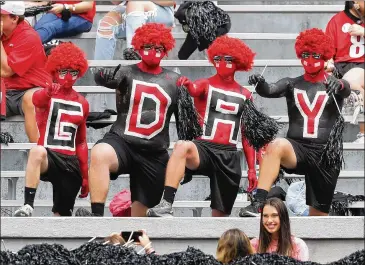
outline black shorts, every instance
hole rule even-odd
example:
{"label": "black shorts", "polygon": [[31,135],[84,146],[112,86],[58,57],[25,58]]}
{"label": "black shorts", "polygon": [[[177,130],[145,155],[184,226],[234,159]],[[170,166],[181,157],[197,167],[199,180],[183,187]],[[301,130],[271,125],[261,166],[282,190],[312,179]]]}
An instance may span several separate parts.
{"label": "black shorts", "polygon": [[22,103],[23,97],[26,92],[30,90],[36,90],[40,88],[29,88],[31,89],[27,89],[21,90],[11,89],[6,91],[6,117],[11,117],[17,115],[25,116],[24,115],[22,108]]}
{"label": "black shorts", "polygon": [[110,173],[110,179],[113,180],[117,179],[120,174],[130,174],[130,182],[131,198],[132,202],[137,201],[150,208],[156,206],[160,201],[163,193],[166,168],[169,157],[167,150],[159,151],[143,151],[126,142],[122,137],[113,133],[106,133],[103,139],[99,140],[96,144],[101,143],[106,143],[112,146],[116,153],[117,154],[119,167],[117,172],[113,173]]}
{"label": "black shorts", "polygon": [[335,66],[339,74],[338,78],[342,78],[348,71],[354,68],[360,68],[365,69],[364,63],[362,62],[338,62],[340,63],[335,63]]}
{"label": "black shorts", "polygon": [[211,199],[211,208],[218,210],[226,214],[230,215],[238,192],[241,178],[241,158],[240,154],[237,150],[236,147],[213,143],[206,141],[196,140],[192,142],[196,145],[199,154],[200,164],[197,170],[191,170],[187,169],[186,172],[193,175],[204,175],[210,177]]}
{"label": "black shorts", "polygon": [[330,169],[325,169],[320,163],[320,159],[325,145],[304,143],[300,141],[286,138],[291,144],[294,150],[297,160],[297,165],[296,169],[282,169],[289,174],[294,174],[305,175],[306,191],[306,204],[324,213],[329,213],[330,208],[332,201],[340,170]]}
{"label": "black shorts", "polygon": [[80,169],[79,162],[77,156],[66,155],[47,149],[48,167],[47,172],[41,174],[40,178],[42,181],[51,182],[53,187],[53,205],[52,212],[58,213],[62,216],[72,216],[75,200],[82,184],[82,177]]}

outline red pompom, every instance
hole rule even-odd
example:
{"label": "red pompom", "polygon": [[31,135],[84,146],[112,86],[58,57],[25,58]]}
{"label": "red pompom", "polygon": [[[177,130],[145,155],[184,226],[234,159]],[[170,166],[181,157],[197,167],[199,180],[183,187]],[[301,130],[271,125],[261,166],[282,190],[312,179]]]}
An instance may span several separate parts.
{"label": "red pompom", "polygon": [[156,23],[147,23],[137,29],[134,36],[132,40],[132,44],[136,50],[140,50],[142,46],[146,44],[161,45],[166,49],[166,53],[174,48],[175,44],[175,40],[172,35],[171,29],[166,27],[164,24]]}
{"label": "red pompom", "polygon": [[70,42],[62,43],[53,49],[48,57],[46,65],[46,69],[53,75],[57,71],[61,69],[71,69],[79,71],[79,77],[83,76],[86,72],[88,68],[88,62],[86,58],[86,54],[77,46]]}
{"label": "red pompom", "polygon": [[296,39],[295,48],[298,59],[299,57],[300,59],[303,52],[317,53],[322,55],[322,59],[326,61],[330,59],[334,56],[335,50],[334,45],[331,38],[327,35],[320,29],[316,28],[312,28],[304,31],[300,33]]}
{"label": "red pompom", "polygon": [[217,38],[211,45],[207,50],[210,63],[214,63],[213,58],[218,55],[222,56],[227,55],[234,57],[234,62],[236,63],[238,71],[248,71],[252,69],[255,55],[256,55],[244,42],[236,38],[231,38],[226,35]]}

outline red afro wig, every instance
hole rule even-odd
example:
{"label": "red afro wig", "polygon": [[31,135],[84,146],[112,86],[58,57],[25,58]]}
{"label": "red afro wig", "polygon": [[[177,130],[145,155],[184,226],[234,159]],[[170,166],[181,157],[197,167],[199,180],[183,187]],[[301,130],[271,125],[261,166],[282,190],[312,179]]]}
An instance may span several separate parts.
{"label": "red afro wig", "polygon": [[301,54],[304,52],[317,53],[322,55],[322,59],[326,61],[330,59],[334,56],[335,50],[334,45],[331,38],[327,35],[320,29],[316,28],[312,28],[304,31],[300,33],[296,39],[295,48],[297,57],[301,59]]}
{"label": "red afro wig", "polygon": [[88,62],[85,53],[77,46],[70,42],[65,43],[60,43],[57,47],[53,48],[48,58],[46,65],[46,70],[53,75],[57,71],[61,69],[71,69],[79,71],[79,77],[83,76],[86,72],[88,68]]}
{"label": "red afro wig", "polygon": [[210,45],[211,46],[207,49],[209,61],[214,64],[213,57],[219,55],[223,56],[228,55],[234,57],[234,62],[236,65],[238,71],[248,71],[252,69],[255,55],[256,55],[244,42],[236,38],[232,38],[226,35],[219,37]]}
{"label": "red afro wig", "polygon": [[137,29],[134,36],[132,40],[132,44],[136,50],[139,50],[143,45],[148,44],[160,45],[164,47],[166,51],[166,53],[174,48],[175,44],[175,40],[172,35],[171,29],[166,27],[164,24],[156,23],[147,23]]}

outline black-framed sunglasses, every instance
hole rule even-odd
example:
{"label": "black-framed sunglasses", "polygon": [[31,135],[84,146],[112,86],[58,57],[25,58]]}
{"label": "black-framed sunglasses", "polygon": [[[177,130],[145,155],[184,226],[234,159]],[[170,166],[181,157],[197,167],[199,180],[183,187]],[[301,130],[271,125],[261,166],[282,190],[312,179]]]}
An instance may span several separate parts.
{"label": "black-framed sunglasses", "polygon": [[62,69],[58,71],[60,76],[62,76],[62,77],[66,76],[67,73],[71,73],[69,74],[73,77],[75,77],[79,75],[79,71],[78,70],[66,69]]}
{"label": "black-framed sunglasses", "polygon": [[307,59],[311,56],[315,59],[319,59],[321,58],[321,54],[315,53],[303,52],[301,55],[301,56],[303,59]]}
{"label": "black-framed sunglasses", "polygon": [[213,57],[213,59],[214,62],[220,62],[223,58],[224,60],[224,61],[228,63],[232,63],[234,61],[234,57],[230,56],[217,56],[219,55]]}
{"label": "black-framed sunglasses", "polygon": [[162,46],[150,45],[145,45],[141,48],[145,51],[151,51],[149,50],[153,49],[157,52],[164,52],[165,50],[166,49]]}

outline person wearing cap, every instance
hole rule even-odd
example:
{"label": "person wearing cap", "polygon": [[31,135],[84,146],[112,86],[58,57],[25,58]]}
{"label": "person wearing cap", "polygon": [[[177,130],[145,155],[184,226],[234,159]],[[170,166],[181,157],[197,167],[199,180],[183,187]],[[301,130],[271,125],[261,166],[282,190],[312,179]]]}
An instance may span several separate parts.
{"label": "person wearing cap", "polygon": [[30,142],[37,142],[38,138],[38,131],[35,118],[34,106],[32,102],[32,96],[37,87],[46,87],[46,85],[52,83],[52,79],[49,73],[46,72],[45,65],[47,59],[39,36],[35,30],[24,21],[25,6],[23,1],[6,1],[1,6],[1,22],[0,35],[1,57],[1,78],[6,90],[6,116],[9,117],[17,115],[22,115],[25,119],[25,130]]}
{"label": "person wearing cap", "polygon": [[[85,32],[89,32],[92,27],[94,17],[96,13],[96,6],[95,1],[52,1],[52,9],[46,14],[41,17],[39,21],[35,24],[34,28],[38,33],[41,37],[42,43],[46,43],[50,41],[55,38],[62,38],[74,36]],[[47,4],[47,1],[42,3]]]}

